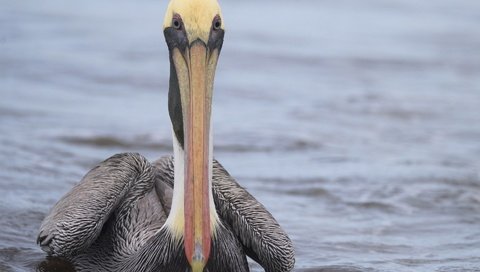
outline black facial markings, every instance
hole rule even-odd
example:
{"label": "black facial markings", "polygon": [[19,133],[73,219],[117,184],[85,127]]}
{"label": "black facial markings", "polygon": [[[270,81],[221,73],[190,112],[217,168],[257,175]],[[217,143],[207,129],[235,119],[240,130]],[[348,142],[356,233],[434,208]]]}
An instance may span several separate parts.
{"label": "black facial markings", "polygon": [[207,45],[211,53],[214,49],[218,49],[219,53],[220,53],[223,43],[224,36],[225,32],[221,27],[222,24],[221,19],[219,15],[217,15],[213,20],[209,38],[208,45]]}
{"label": "black facial markings", "polygon": [[178,48],[183,56],[185,54],[189,43],[188,42],[187,34],[181,18],[178,14],[174,14],[172,21],[172,26],[165,28],[164,33],[165,38],[170,54],[170,77],[169,86],[168,103],[169,113],[175,135],[181,147],[184,148],[184,142],[183,119],[180,90],[178,80],[177,72],[174,64],[172,55],[174,48]]}
{"label": "black facial markings", "polygon": [[169,114],[172,124],[175,135],[182,148],[184,149],[184,142],[183,119],[183,115],[182,110],[180,90],[178,82],[178,78],[176,70],[173,61],[172,56],[170,56],[170,79],[169,83],[168,104]]}
{"label": "black facial markings", "polygon": [[165,28],[164,33],[165,39],[170,52],[172,52],[174,48],[178,48],[181,52],[183,55],[186,51],[187,46],[188,48],[188,41],[186,33],[184,29],[182,30],[178,30],[172,27],[169,27]]}
{"label": "black facial markings", "polygon": [[172,20],[172,27],[178,30],[181,30],[183,27],[183,21],[180,15],[176,14],[174,14]]}
{"label": "black facial markings", "polygon": [[[172,26],[165,28],[164,33],[165,38],[170,54],[170,74],[168,102],[169,113],[175,135],[182,148],[184,148],[184,138],[183,117],[180,91],[177,73],[173,60],[172,52],[176,47],[181,53],[185,57],[188,47],[198,42],[203,42],[199,40],[194,41],[190,44],[188,40],[187,34],[180,15],[174,14],[172,21]],[[213,20],[207,47],[209,52],[213,52],[216,48],[220,54],[223,43],[224,35],[224,31],[221,27],[221,19],[218,14]]]}
{"label": "black facial markings", "polygon": [[174,48],[178,48],[182,54],[186,54],[185,53],[189,43],[186,31],[183,22],[180,15],[174,14],[172,21],[172,26],[168,27],[164,29],[164,34],[166,42],[170,52],[172,52]]}
{"label": "black facial markings", "polygon": [[214,30],[220,30],[222,25],[222,21],[219,15],[218,15],[213,19],[212,28]]}

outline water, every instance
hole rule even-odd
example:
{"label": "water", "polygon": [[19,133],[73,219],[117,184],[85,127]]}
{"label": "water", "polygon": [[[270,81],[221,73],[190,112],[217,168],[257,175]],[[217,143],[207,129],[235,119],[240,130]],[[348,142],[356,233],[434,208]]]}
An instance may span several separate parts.
{"label": "water", "polygon": [[[442,0],[424,2],[411,0],[320,1],[316,0],[278,1],[222,1],[227,33],[218,69],[214,103],[215,157],[270,210],[293,239],[296,249],[297,271],[480,271],[480,1]],[[118,152],[137,151],[152,159],[171,152],[171,135],[166,106],[169,65],[161,28],[166,1],[116,1],[110,0],[71,2],[47,0],[41,2],[0,0],[0,271],[32,271],[46,256],[34,243],[39,225],[49,208],[96,163]]]}

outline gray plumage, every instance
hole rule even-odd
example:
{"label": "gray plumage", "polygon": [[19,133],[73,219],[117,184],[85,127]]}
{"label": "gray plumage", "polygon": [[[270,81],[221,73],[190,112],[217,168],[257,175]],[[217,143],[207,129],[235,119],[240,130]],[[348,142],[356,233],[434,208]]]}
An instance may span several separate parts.
{"label": "gray plumage", "polygon": [[[166,228],[162,228],[169,213],[172,199],[174,170],[172,157],[164,157],[153,163],[149,163],[142,155],[130,153],[116,155],[106,160],[93,169],[56,204],[41,225],[38,242],[49,255],[62,257],[72,262],[77,271],[189,271],[182,243],[172,238]],[[259,202],[237,183],[219,163],[214,161],[212,186],[215,205],[222,224],[212,238],[212,252],[205,271],[248,271],[246,254],[260,264],[268,272],[292,271],[294,264],[294,250],[289,238],[269,212]]]}

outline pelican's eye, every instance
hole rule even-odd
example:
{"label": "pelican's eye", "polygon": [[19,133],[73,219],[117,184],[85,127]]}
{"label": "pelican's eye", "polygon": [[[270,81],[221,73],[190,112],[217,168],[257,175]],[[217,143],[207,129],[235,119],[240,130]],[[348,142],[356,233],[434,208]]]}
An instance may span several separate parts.
{"label": "pelican's eye", "polygon": [[176,29],[177,30],[182,30],[182,27],[183,23],[181,17],[177,14],[175,14],[172,19],[172,27]]}
{"label": "pelican's eye", "polygon": [[214,18],[212,28],[213,26],[213,30],[220,30],[222,25],[221,19],[219,15],[218,15]]}

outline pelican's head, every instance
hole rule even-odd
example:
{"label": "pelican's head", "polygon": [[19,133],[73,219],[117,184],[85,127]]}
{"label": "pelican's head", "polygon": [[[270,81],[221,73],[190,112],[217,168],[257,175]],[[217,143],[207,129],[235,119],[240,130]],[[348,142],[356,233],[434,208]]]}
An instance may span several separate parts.
{"label": "pelican's head", "polygon": [[169,111],[174,133],[175,169],[175,186],[171,212],[167,222],[177,235],[183,236],[186,256],[191,266],[194,271],[202,271],[210,255],[211,239],[217,218],[211,190],[212,168],[212,144],[210,120],[213,85],[216,66],[223,42],[224,32],[220,7],[216,0],[172,0],[168,7],[164,23],[164,32],[169,51],[171,67],[169,94]]}

